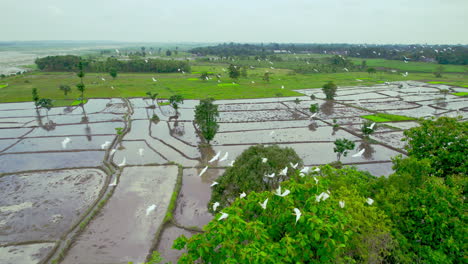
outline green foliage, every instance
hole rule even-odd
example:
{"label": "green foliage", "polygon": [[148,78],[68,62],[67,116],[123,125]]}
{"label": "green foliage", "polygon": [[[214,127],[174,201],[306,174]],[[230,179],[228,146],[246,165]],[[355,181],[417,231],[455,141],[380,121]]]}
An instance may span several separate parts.
{"label": "green foliage", "polygon": [[147,92],[146,93],[146,94],[152,102],[154,107],[155,107],[155,101],[158,95],[158,93],[153,93],[149,91]]}
{"label": "green foliage", "polygon": [[[235,161],[233,166],[228,168],[222,176],[217,181],[219,184],[213,187],[211,199],[208,205],[209,211],[212,211],[212,205],[215,201],[220,203],[220,209],[230,205],[243,192],[248,193],[252,191],[260,192],[270,190],[277,188],[280,183],[288,179],[294,172],[290,165],[298,163],[298,168],[302,167],[302,161],[292,148],[281,148],[277,145],[267,146],[258,145],[250,147],[241,154]],[[280,175],[280,171],[288,167],[287,175]],[[265,175],[273,173],[277,174],[273,178],[267,177]],[[267,158],[267,162],[263,162],[262,158]]]}
{"label": "green foliage", "polygon": [[377,127],[376,123],[371,129],[371,127],[374,122],[370,121],[366,121],[362,124],[361,131],[363,134],[363,135],[367,137],[373,133]]}
{"label": "green foliage", "polygon": [[232,64],[230,64],[230,66],[228,68],[229,73],[229,77],[234,80],[237,80],[240,76],[240,71],[239,67]]}
{"label": "green foliage", "polygon": [[214,100],[213,98],[207,98],[209,99],[204,99],[200,101],[199,105],[195,106],[195,120],[194,120],[197,125],[199,130],[200,130],[203,137],[208,143],[213,139],[217,132],[219,127],[217,123],[217,118],[219,117],[218,106],[213,104]]}
{"label": "green foliage", "polygon": [[377,72],[375,68],[371,67],[366,70],[369,74],[373,74]]}
{"label": "green foliage", "polygon": [[344,138],[345,139],[339,139],[335,140],[334,145],[335,145],[334,149],[333,149],[336,154],[337,152],[337,161],[340,161],[342,154],[345,158],[347,156],[348,152],[348,150],[352,150],[355,148],[355,144],[354,142]]}
{"label": "green foliage", "polygon": [[329,100],[333,100],[335,95],[336,95],[337,87],[333,82],[334,81],[329,81],[329,82],[325,84],[322,86],[322,90],[326,96],[326,99]]}
{"label": "green foliage", "polygon": [[420,120],[420,126],[404,131],[405,140],[407,141],[406,150],[408,151],[408,155],[417,159],[428,159],[433,169],[433,173],[437,176],[443,177],[454,174],[458,174],[467,175],[468,171],[468,162],[466,158],[468,155],[468,122],[464,121],[460,121],[454,118],[442,117],[435,120]]}
{"label": "green foliage", "polygon": [[83,82],[83,77],[84,79],[85,74],[83,70],[83,64],[81,60],[78,65],[79,73],[78,71],[77,75],[80,79],[80,84],[79,82],[76,86],[78,90],[81,94],[81,99],[83,105],[85,99],[84,97],[85,87],[85,86]]}
{"label": "green foliage", "polygon": [[311,100],[315,100],[316,98],[317,97],[313,94],[311,94],[310,97]]}
{"label": "green foliage", "polygon": [[158,123],[160,120],[159,116],[155,114],[153,114],[151,118],[151,121],[154,123]]}
{"label": "green foliage", "polygon": [[71,87],[68,85],[60,85],[59,88],[62,92],[63,90],[63,92],[65,96],[69,93],[71,92]]}
{"label": "green foliage", "polygon": [[436,78],[442,78],[442,74],[444,70],[444,67],[441,65],[439,65],[434,72],[435,73],[433,73]]}
{"label": "green foliage", "polygon": [[50,110],[53,106],[52,100],[47,98],[42,98],[38,100],[37,105],[42,108],[44,108],[48,110]]}
{"label": "green foliage", "polygon": [[[378,263],[388,256],[394,244],[391,237],[388,218],[377,207],[366,205],[366,198],[353,189],[341,188],[330,192],[330,198],[317,202],[317,196],[331,188],[327,174],[316,177],[312,174],[301,177],[293,172],[291,179],[281,184],[283,190],[290,190],[290,194],[284,197],[277,196],[269,191],[251,192],[244,199],[236,199],[231,206],[222,210],[230,216],[218,222],[219,214],[204,228],[205,232],[188,238],[181,236],[174,243],[174,248],[187,250],[177,263],[338,263]],[[302,214],[297,223],[293,208],[298,208]],[[265,210],[258,203],[263,203],[268,198]],[[345,202],[344,209],[339,206],[340,200]],[[352,168],[352,175],[361,173]]]}
{"label": "green foliage", "polygon": [[115,128],[117,135],[122,135],[123,131],[123,128],[121,127],[117,127],[119,128]]}
{"label": "green foliage", "polygon": [[377,114],[369,115],[361,116],[361,117],[372,121],[378,123],[382,122],[401,121],[405,121],[416,120],[416,118],[405,116],[389,114],[381,113],[375,113]]}
{"label": "green foliage", "polygon": [[263,80],[268,83],[270,82],[270,77],[271,73],[269,72],[265,72],[263,76]]}
{"label": "green foliage", "polygon": [[207,81],[209,76],[208,72],[204,71],[205,72],[202,72],[199,78],[199,79],[203,81]]}
{"label": "green foliage", "polygon": [[319,106],[316,102],[316,104],[311,104],[309,109],[311,113],[317,113],[319,110]]}
{"label": "green foliage", "polygon": [[184,99],[182,95],[176,94],[177,95],[172,95],[169,99],[169,101],[173,108],[177,110],[179,106],[179,104],[183,104]]}
{"label": "green foliage", "polygon": [[109,71],[110,76],[114,79],[117,77],[118,73],[117,74],[117,69],[115,68],[111,68]]}
{"label": "green foliage", "polygon": [[35,103],[36,108],[37,107],[39,106],[38,102],[40,98],[38,94],[38,90],[37,88],[33,88],[32,91],[32,99]]}
{"label": "green foliage", "polygon": [[453,93],[453,95],[457,96],[468,97],[468,92],[460,92],[456,93]]}

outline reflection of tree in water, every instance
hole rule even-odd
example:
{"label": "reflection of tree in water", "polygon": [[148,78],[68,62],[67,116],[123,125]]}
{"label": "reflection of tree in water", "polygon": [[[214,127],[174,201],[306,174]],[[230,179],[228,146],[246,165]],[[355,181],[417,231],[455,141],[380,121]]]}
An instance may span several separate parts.
{"label": "reflection of tree in water", "polygon": [[312,124],[311,122],[308,127],[310,131],[316,131],[318,127],[318,125],[315,120],[313,122],[312,120]]}
{"label": "reflection of tree in water", "polygon": [[[204,166],[203,164],[207,164],[209,160],[215,156],[215,152],[211,145],[205,144],[199,144],[198,147],[199,150],[201,155],[200,160],[200,164]],[[214,165],[218,162],[217,161],[213,164],[210,165]]]}
{"label": "reflection of tree in water", "polygon": [[81,121],[82,124],[86,124],[85,131],[86,136],[88,141],[91,141],[92,139],[91,127],[89,125],[89,120],[86,114],[86,112],[83,105],[81,105],[83,114]]}
{"label": "reflection of tree in water", "polygon": [[365,140],[363,141],[362,141],[358,148],[358,150],[362,150],[363,149],[365,150],[363,154],[363,158],[367,160],[368,160],[372,159],[373,155],[374,152],[375,154],[375,150],[372,146],[371,143]]}
{"label": "reflection of tree in water", "polygon": [[[173,136],[178,136],[180,137],[184,135],[185,133],[185,125],[183,121],[180,125],[180,123],[178,120],[178,115],[175,116],[171,116],[168,121],[168,123],[170,131],[170,135]],[[172,127],[170,125],[172,120],[174,120]]]}
{"label": "reflection of tree in water", "polygon": [[320,112],[328,116],[328,115],[332,115],[334,112],[334,104],[333,100],[326,100],[320,107]]}
{"label": "reflection of tree in water", "polygon": [[38,126],[47,131],[50,131],[55,129],[57,124],[53,122],[54,121],[47,119],[49,120],[45,123],[43,123],[42,118],[42,117],[39,110],[37,108],[36,110],[36,120],[38,124]]}

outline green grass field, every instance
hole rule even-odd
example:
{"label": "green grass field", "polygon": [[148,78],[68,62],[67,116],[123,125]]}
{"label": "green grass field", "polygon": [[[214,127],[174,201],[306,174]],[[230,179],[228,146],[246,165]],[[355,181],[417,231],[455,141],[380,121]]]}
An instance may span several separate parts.
{"label": "green grass field", "polygon": [[460,92],[456,93],[453,93],[453,95],[465,97],[468,97],[468,92]]}
{"label": "green grass field", "polygon": [[[328,81],[333,81],[339,86],[367,86],[389,81],[408,80],[441,81],[454,84],[459,86],[468,84],[468,76],[464,74],[444,74],[443,78],[435,79],[431,73],[412,73],[406,78],[400,75],[380,72],[372,75],[362,72],[334,73],[297,74],[290,70],[257,68],[253,70],[249,69],[247,78],[240,78],[235,85],[224,70],[228,65],[217,64],[213,65],[206,64],[201,66],[191,66],[194,72],[207,71],[222,75],[220,84],[216,78],[207,81],[199,80],[199,74],[184,74],[180,73],[162,74],[138,73],[120,73],[114,81],[107,73],[87,73],[84,79],[86,87],[85,97],[89,98],[102,97],[144,97],[148,91],[157,92],[161,98],[167,98],[175,94],[180,94],[187,99],[197,99],[209,97],[220,99],[264,98],[282,96],[298,96],[302,95],[292,90],[300,89],[319,88]],[[22,75],[5,78],[1,81],[10,85],[1,89],[0,102],[31,101],[31,88],[38,88],[40,97],[53,99],[59,102],[71,104],[79,95],[75,85],[80,81],[75,73],[32,72]],[[72,92],[66,96],[58,89],[61,84],[72,86]],[[262,80],[265,71],[272,72],[269,83]],[[102,81],[100,77],[104,77],[107,81]],[[154,82],[153,77],[159,81]]]}
{"label": "green grass field", "polygon": [[375,113],[377,114],[361,116],[362,118],[370,120],[377,123],[382,122],[401,121],[417,120],[415,118],[411,117],[403,116],[399,115],[395,115],[382,113]]}
{"label": "green grass field", "polygon": [[[402,71],[414,72],[418,72],[433,73],[440,64],[433,63],[419,62],[410,62],[406,63],[403,61],[396,60],[376,59],[351,58],[354,64],[361,65],[362,60],[366,60],[367,66],[370,67],[379,67],[395,69]],[[444,69],[444,72],[455,73],[468,73],[468,66],[464,65],[442,65]]]}
{"label": "green grass field", "polygon": [[8,86],[7,84],[0,84],[0,89],[4,88]]}

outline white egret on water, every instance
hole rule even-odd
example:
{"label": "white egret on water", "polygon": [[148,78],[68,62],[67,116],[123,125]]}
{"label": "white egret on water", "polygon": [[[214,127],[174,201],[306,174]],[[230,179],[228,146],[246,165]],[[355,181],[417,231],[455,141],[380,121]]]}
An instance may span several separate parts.
{"label": "white egret on water", "polygon": [[208,168],[208,166],[207,166],[200,172],[199,177],[200,177],[205,173]]}
{"label": "white egret on water", "polygon": [[231,163],[229,165],[231,168],[234,164],[235,160],[231,161]]}
{"label": "white egret on water", "polygon": [[219,221],[225,219],[229,216],[227,213],[223,213],[222,211],[222,214],[218,220]]}
{"label": "white egret on water", "polygon": [[224,156],[219,160],[221,162],[227,159],[229,154],[228,153],[227,151]]}
{"label": "white egret on water", "polygon": [[214,212],[215,211],[216,211],[220,204],[219,202],[215,202],[212,207]]}
{"label": "white egret on water", "polygon": [[139,155],[142,156],[144,155],[144,149],[143,148],[139,148]]}
{"label": "white egret on water", "polygon": [[339,206],[342,208],[346,207],[345,206],[345,202],[343,201],[339,201]]}
{"label": "white egret on water", "polygon": [[371,129],[373,129],[376,124],[374,121],[368,128]]}
{"label": "white egret on water", "polygon": [[157,81],[153,76],[152,78],[153,82],[156,82]]}
{"label": "white egret on water", "polygon": [[154,204],[150,205],[146,210],[146,216],[147,216],[153,211],[156,209],[156,205]]}
{"label": "white egret on water", "polygon": [[105,149],[109,147],[111,144],[111,142],[109,141],[105,141],[105,143],[101,144],[101,149]]}
{"label": "white egret on water", "polygon": [[275,132],[276,131],[271,131],[270,134],[271,137]]}
{"label": "white egret on water", "polygon": [[365,151],[364,147],[363,149],[362,149],[357,153],[351,156],[354,158],[359,157],[361,157]]}
{"label": "white egret on water", "polygon": [[310,116],[310,120],[312,120],[314,118],[316,118],[314,117],[318,114],[316,113],[315,113]]}
{"label": "white egret on water", "polygon": [[367,198],[366,202],[370,205],[372,205],[374,202],[374,200],[370,198]]}
{"label": "white egret on water", "polygon": [[292,214],[296,216],[296,223],[297,223],[301,216],[301,213],[299,209],[297,208],[292,209],[294,210],[294,214]]}
{"label": "white egret on water", "polygon": [[242,198],[246,197],[246,193],[244,192],[240,194],[240,198],[242,199]]}
{"label": "white egret on water", "polygon": [[276,188],[275,195],[283,197],[287,196],[290,192],[290,190],[286,190],[283,192],[281,192],[281,186],[279,186],[277,190]]}
{"label": "white egret on water", "polygon": [[329,198],[329,194],[325,192],[322,192],[320,195],[316,196],[316,200],[317,202],[324,201]]}
{"label": "white egret on water", "polygon": [[286,167],[278,174],[281,175],[286,176],[287,175],[288,167]]}
{"label": "white egret on water", "polygon": [[65,149],[66,149],[68,143],[72,141],[71,140],[69,137],[66,137],[62,142],[62,148]]}
{"label": "white egret on water", "polygon": [[275,177],[275,173],[271,173],[273,174],[265,174],[265,176],[271,178]]}
{"label": "white egret on water", "polygon": [[115,177],[113,182],[108,185],[110,186],[116,186],[117,184],[117,178]]}
{"label": "white egret on water", "polygon": [[215,161],[218,160],[219,157],[221,153],[220,151],[210,160],[208,161],[211,163]]}
{"label": "white egret on water", "polygon": [[122,162],[119,164],[117,165],[120,167],[127,165],[126,164],[126,157],[124,157]]}
{"label": "white egret on water", "polygon": [[109,155],[111,156],[118,150],[115,149],[113,149],[111,150]]}
{"label": "white egret on water", "polygon": [[215,181],[209,186],[212,187],[219,184],[219,183]]}
{"label": "white egret on water", "polygon": [[259,202],[260,206],[265,210],[268,202],[268,198],[262,203]]}
{"label": "white egret on water", "polygon": [[298,167],[299,163],[293,164],[291,161],[290,163],[291,167],[294,169],[296,169]]}
{"label": "white egret on water", "polygon": [[266,163],[268,160],[268,158],[262,158],[262,163]]}

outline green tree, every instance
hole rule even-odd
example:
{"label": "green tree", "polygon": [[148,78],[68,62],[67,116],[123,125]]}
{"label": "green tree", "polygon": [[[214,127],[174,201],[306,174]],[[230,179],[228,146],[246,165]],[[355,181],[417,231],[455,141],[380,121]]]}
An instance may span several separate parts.
{"label": "green tree", "polygon": [[434,74],[434,76],[438,78],[442,78],[443,77],[442,74],[444,70],[444,67],[441,65],[439,65],[435,70],[433,74]]}
{"label": "green tree", "polygon": [[240,76],[240,71],[239,67],[232,64],[230,64],[230,66],[228,68],[229,73],[229,77],[234,80],[237,80]]}
{"label": "green tree", "polygon": [[329,81],[329,82],[325,84],[322,86],[322,90],[326,96],[326,99],[329,100],[333,100],[335,95],[336,95],[337,87],[332,81]]}
{"label": "green tree", "polygon": [[404,131],[405,140],[407,141],[406,149],[409,156],[419,159],[428,159],[430,162],[436,176],[444,177],[455,174],[467,175],[468,171],[468,162],[466,158],[468,155],[468,121],[460,121],[455,118],[441,117],[436,120],[420,120],[420,126]]}
{"label": "green tree", "polygon": [[47,98],[42,98],[38,100],[38,106],[42,108],[45,108],[47,111],[47,116],[48,118],[48,113],[49,111],[53,106],[52,100]]}
{"label": "green tree", "polygon": [[364,136],[368,138],[373,132],[374,134],[374,132],[376,128],[376,123],[375,125],[373,121],[366,121],[362,124],[361,131]]}
{"label": "green tree", "polygon": [[216,134],[218,130],[219,126],[217,123],[217,118],[219,117],[218,106],[213,104],[214,100],[213,98],[207,98],[209,99],[204,99],[200,101],[199,105],[195,106],[195,120],[194,120],[198,127],[203,137],[209,144]]}
{"label": "green tree", "polygon": [[37,88],[33,88],[32,91],[32,100],[34,101],[36,108],[37,109],[39,105],[38,103],[40,98],[38,94],[38,92]]}
{"label": "green tree", "polygon": [[368,74],[373,74],[377,72],[375,68],[371,67],[367,69]]}
{"label": "green tree", "polygon": [[333,150],[334,150],[335,153],[337,153],[337,161],[339,162],[342,156],[346,157],[348,153],[349,150],[353,150],[355,148],[355,144],[354,142],[347,139],[336,139],[334,143],[335,146]]}
{"label": "green tree", "polygon": [[367,61],[365,60],[364,59],[361,63],[361,70],[365,69],[366,67],[367,69]]}
{"label": "green tree", "polygon": [[268,83],[270,82],[270,74],[272,73],[266,72],[265,71],[263,78],[264,81]]}
{"label": "green tree", "polygon": [[204,71],[205,72],[202,72],[199,78],[200,79],[203,81],[207,81],[209,77],[209,76],[208,72]]}
{"label": "green tree", "polygon": [[109,72],[110,76],[114,79],[116,78],[118,74],[116,69],[115,68],[111,68]]}
{"label": "green tree", "polygon": [[[352,189],[346,188],[331,190],[328,174],[315,178],[313,174],[300,177],[296,171],[288,181],[281,183],[282,191],[291,191],[288,195],[281,197],[274,194],[269,190],[261,192],[252,191],[244,198],[236,198],[229,207],[223,208],[222,213],[228,214],[227,218],[219,221],[221,214],[216,214],[214,219],[204,227],[204,232],[188,238],[181,236],[174,243],[174,248],[186,250],[177,263],[339,263],[381,263],[390,255],[393,245],[388,218],[375,206],[370,206],[365,202],[367,197]],[[348,171],[353,174],[362,174],[354,169]],[[295,207],[301,214],[297,220]],[[335,172],[329,166],[327,171]],[[264,210],[261,206],[267,201]]]}
{"label": "green tree", "polygon": [[[242,192],[248,193],[252,191],[261,192],[276,189],[280,183],[288,179],[295,171],[291,168],[290,163],[294,164],[298,163],[298,168],[302,168],[303,162],[292,148],[281,148],[277,145],[268,146],[258,145],[250,147],[237,157],[232,167],[227,168],[224,174],[217,179],[219,184],[213,188],[211,199],[208,205],[209,211],[213,212],[212,207],[213,203],[220,202],[220,209],[230,205]],[[285,167],[289,167],[286,175],[279,174]],[[270,174],[275,173],[275,177],[267,177],[266,174]],[[263,159],[267,159],[265,163]]]}
{"label": "green tree", "polygon": [[172,54],[173,53],[169,50],[166,51],[166,56],[171,56]]}
{"label": "green tree", "polygon": [[149,91],[145,94],[147,95],[149,99],[151,99],[154,109],[156,107],[155,100],[157,99],[158,93],[152,93]]}
{"label": "green tree", "polygon": [[80,79],[80,84],[79,82],[76,86],[78,90],[81,94],[81,105],[83,105],[85,99],[84,98],[85,86],[83,82],[83,77],[84,79],[85,74],[83,70],[83,64],[81,60],[78,65],[79,73],[78,71],[77,75]]}
{"label": "green tree", "polygon": [[67,95],[67,94],[71,92],[71,87],[68,85],[60,85],[59,88],[64,94],[66,97]]}
{"label": "green tree", "polygon": [[176,94],[177,95],[173,95],[169,98],[169,102],[173,108],[177,111],[179,107],[179,104],[183,104],[184,99],[182,95]]}
{"label": "green tree", "polygon": [[317,113],[319,110],[319,106],[316,102],[316,104],[311,104],[309,110],[311,113]]}
{"label": "green tree", "polygon": [[440,89],[440,93],[444,95],[444,99],[446,99],[447,94],[451,93],[450,92],[450,90],[448,89]]}

